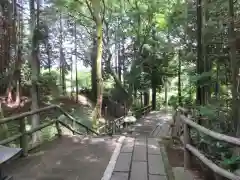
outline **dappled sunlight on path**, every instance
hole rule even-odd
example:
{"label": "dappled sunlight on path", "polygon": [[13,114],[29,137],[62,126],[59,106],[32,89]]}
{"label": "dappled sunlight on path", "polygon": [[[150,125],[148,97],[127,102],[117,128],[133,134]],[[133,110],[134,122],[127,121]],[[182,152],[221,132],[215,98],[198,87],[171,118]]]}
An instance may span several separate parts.
{"label": "dappled sunlight on path", "polygon": [[53,141],[40,147],[35,153],[30,154],[30,156],[26,158],[20,159],[9,164],[9,167],[7,167],[7,171],[13,175],[18,180],[54,180],[52,179],[61,180],[74,180],[78,179],[95,180],[102,176],[110,158],[113,151],[116,145],[117,138],[109,138],[111,137],[103,138],[97,138],[74,136],[65,136],[61,138]]}
{"label": "dappled sunlight on path", "polygon": [[145,135],[150,136],[152,131],[157,127],[156,132],[151,136],[169,136],[170,129],[170,125],[172,121],[172,114],[170,113],[166,113],[163,111],[151,111],[147,116],[143,117],[137,121],[137,123],[131,127],[131,132],[132,130],[133,135],[137,136],[141,135]]}

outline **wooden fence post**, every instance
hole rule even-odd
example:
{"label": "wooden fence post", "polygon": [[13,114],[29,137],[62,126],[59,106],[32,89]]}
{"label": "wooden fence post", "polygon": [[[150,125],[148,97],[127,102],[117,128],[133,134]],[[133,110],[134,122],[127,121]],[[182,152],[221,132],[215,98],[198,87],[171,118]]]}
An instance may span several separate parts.
{"label": "wooden fence post", "polygon": [[[106,134],[109,130],[109,126],[110,126],[109,120],[105,120],[105,124],[104,131]],[[105,115],[105,119],[107,119],[107,106],[105,106],[104,113]]]}
{"label": "wooden fence post", "polygon": [[61,127],[60,128],[59,120],[57,119],[55,124],[56,126],[57,131],[59,138],[62,134]]}
{"label": "wooden fence post", "polygon": [[116,125],[113,119],[112,124],[112,134],[114,135],[116,132]]}
{"label": "wooden fence post", "polygon": [[23,118],[19,120],[20,124],[20,133],[22,133],[22,136],[20,138],[20,148],[22,148],[23,152],[23,156],[27,156],[28,154],[28,136],[26,132],[26,119],[28,118]]}
{"label": "wooden fence post", "polygon": [[190,168],[191,161],[190,157],[191,158],[190,152],[189,152],[187,148],[186,149],[187,144],[190,144],[190,126],[189,128],[188,124],[184,123],[184,167],[185,169]]}

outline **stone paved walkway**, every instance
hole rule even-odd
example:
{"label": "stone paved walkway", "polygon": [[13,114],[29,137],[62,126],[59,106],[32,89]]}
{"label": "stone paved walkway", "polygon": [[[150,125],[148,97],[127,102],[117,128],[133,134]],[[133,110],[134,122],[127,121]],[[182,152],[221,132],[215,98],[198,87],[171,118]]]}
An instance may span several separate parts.
{"label": "stone paved walkway", "polygon": [[138,137],[134,138],[130,137],[126,137],[124,141],[114,169],[111,180],[167,180],[166,173],[159,145],[156,139],[154,138]]}
{"label": "stone paved walkway", "polygon": [[162,123],[161,128],[161,136],[168,135],[168,127],[169,127],[167,122],[170,121],[171,117],[170,115],[167,115],[162,112],[156,112],[152,112],[148,115],[140,120],[133,128],[132,137],[126,137],[124,140],[112,174],[111,180],[168,180],[159,144],[157,138],[151,137],[150,134],[157,124]]}

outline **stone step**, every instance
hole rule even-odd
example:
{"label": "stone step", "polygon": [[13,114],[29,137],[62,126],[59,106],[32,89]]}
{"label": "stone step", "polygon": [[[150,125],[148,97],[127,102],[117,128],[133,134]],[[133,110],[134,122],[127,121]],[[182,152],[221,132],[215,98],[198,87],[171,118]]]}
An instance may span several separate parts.
{"label": "stone step", "polygon": [[175,180],[194,180],[194,177],[191,171],[183,169],[185,168],[183,167],[174,167],[172,168]]}

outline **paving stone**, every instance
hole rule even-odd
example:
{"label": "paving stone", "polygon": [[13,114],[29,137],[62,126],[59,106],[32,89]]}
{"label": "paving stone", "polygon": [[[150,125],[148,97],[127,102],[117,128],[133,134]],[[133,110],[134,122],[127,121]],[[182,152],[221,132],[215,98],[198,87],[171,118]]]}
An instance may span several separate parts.
{"label": "paving stone", "polygon": [[132,167],[131,171],[130,180],[148,180],[147,166],[147,162],[141,162],[133,161],[132,163]]}
{"label": "paving stone", "polygon": [[147,161],[147,156],[146,158],[147,152],[146,139],[144,138],[137,138],[135,141],[135,143],[133,155],[133,160],[136,161]]}
{"label": "paving stone", "polygon": [[166,175],[166,173],[164,165],[162,158],[162,156],[160,155],[148,155],[148,160],[149,174],[162,175]]}
{"label": "paving stone", "polygon": [[160,154],[160,148],[158,143],[156,139],[154,138],[148,138],[148,154]]}
{"label": "paving stone", "polygon": [[121,152],[132,152],[133,151],[134,143],[135,138],[128,137],[126,138],[125,139],[123,143],[123,146],[121,150]]}
{"label": "paving stone", "polygon": [[120,153],[116,163],[114,171],[125,172],[126,172],[130,170],[130,166],[132,157],[132,153]]}
{"label": "paving stone", "polygon": [[167,177],[166,176],[156,175],[149,175],[149,180],[167,180]]}
{"label": "paving stone", "polygon": [[111,179],[112,180],[128,180],[128,173],[122,172],[113,172]]}

